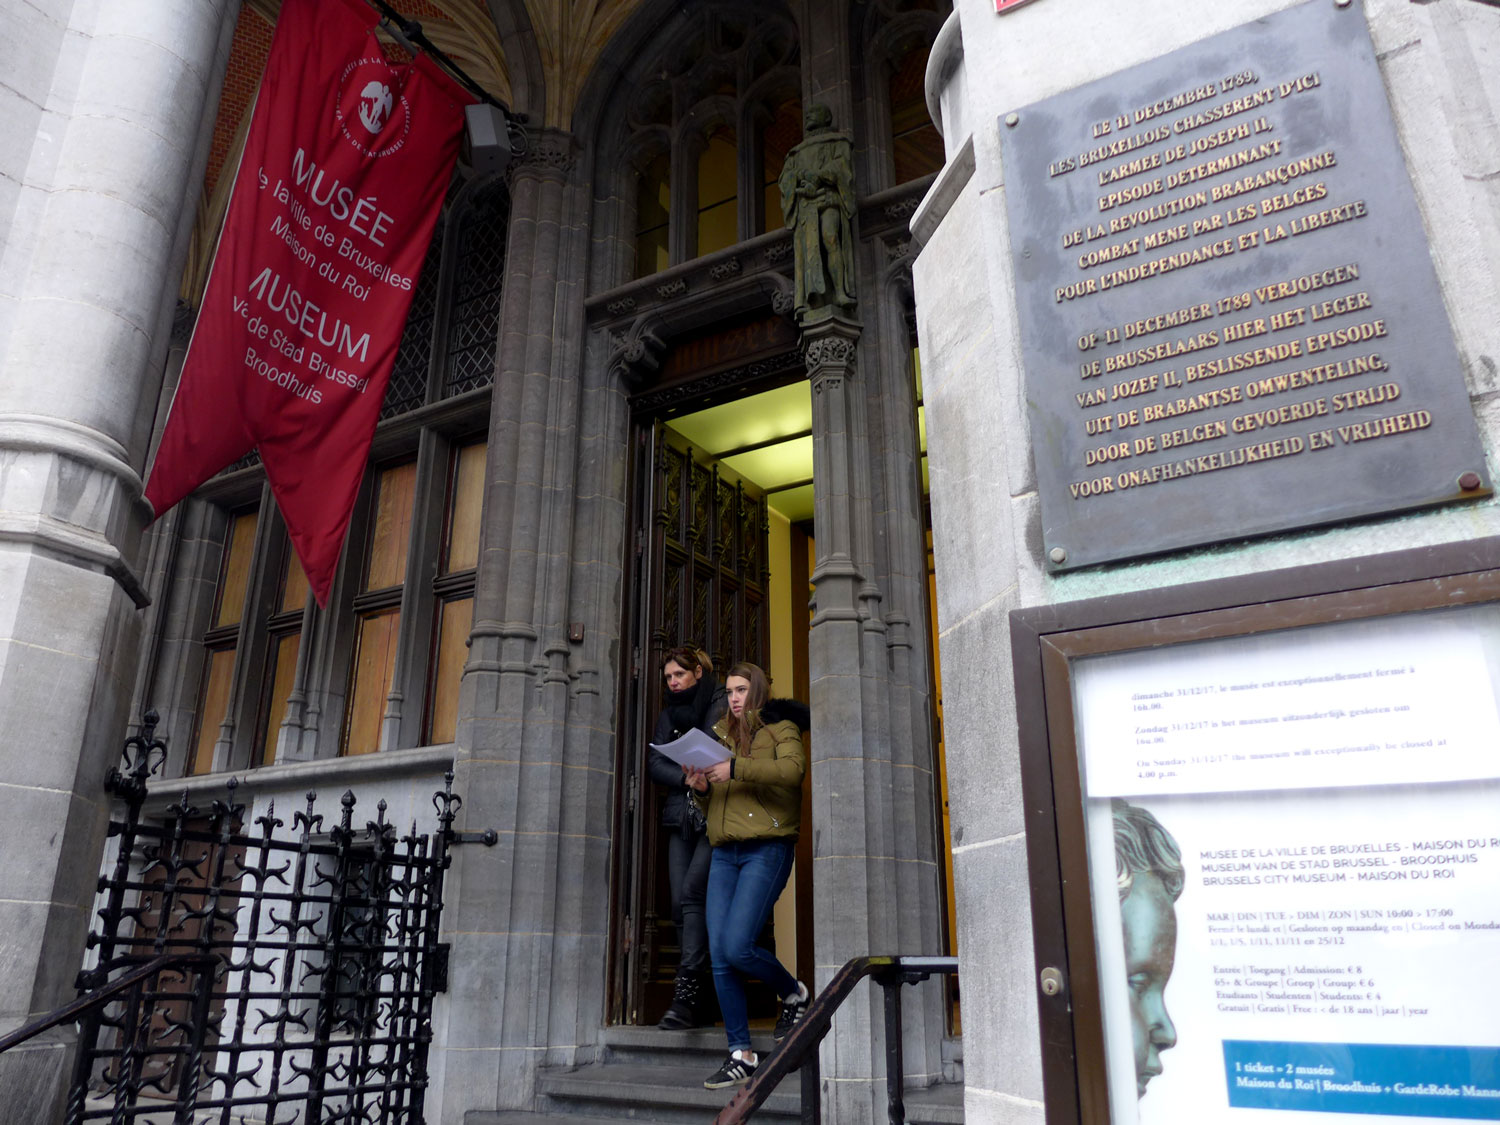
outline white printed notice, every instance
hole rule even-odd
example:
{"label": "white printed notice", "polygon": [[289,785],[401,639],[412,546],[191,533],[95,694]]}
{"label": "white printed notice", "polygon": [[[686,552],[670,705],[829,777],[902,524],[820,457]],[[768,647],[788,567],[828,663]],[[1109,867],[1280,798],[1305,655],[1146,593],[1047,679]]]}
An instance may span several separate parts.
{"label": "white printed notice", "polygon": [[1113,1119],[1117,1122],[1329,1122],[1329,1114],[1364,1114],[1407,1122],[1500,1119],[1500,723],[1495,702],[1500,663],[1500,609],[1477,607],[1307,628],[1077,659],[1073,676]]}
{"label": "white printed notice", "polygon": [[1481,639],[1473,629],[1456,620],[1440,625],[1393,625],[1310,631],[1291,645],[1278,634],[1224,644],[1195,646],[1189,661],[1178,648],[1134,656],[1126,665],[1088,664],[1088,691],[1079,691],[1080,719],[1089,732],[1089,791],[1092,796],[1283,789],[1481,779],[1500,776],[1500,722],[1486,673]]}

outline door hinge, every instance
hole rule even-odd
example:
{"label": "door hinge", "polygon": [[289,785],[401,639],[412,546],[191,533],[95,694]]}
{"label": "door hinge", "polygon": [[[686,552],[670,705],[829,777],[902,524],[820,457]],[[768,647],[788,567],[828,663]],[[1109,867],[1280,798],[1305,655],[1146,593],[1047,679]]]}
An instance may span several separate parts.
{"label": "door hinge", "polygon": [[432,988],[435,993],[447,993],[449,985],[451,943],[441,942],[433,946],[430,953],[430,965]]}
{"label": "door hinge", "polygon": [[638,793],[638,787],[639,781],[638,776],[633,775],[629,777],[627,787],[627,811],[632,813],[636,810]]}

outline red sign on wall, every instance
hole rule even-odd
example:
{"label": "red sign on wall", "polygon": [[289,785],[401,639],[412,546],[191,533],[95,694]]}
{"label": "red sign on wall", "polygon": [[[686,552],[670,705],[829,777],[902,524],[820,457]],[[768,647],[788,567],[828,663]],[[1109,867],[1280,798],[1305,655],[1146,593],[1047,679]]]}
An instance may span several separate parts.
{"label": "red sign on wall", "polygon": [[1030,0],[995,0],[995,9],[998,14],[1003,14],[1030,2]]}
{"label": "red sign on wall", "polygon": [[402,66],[388,63],[372,30],[377,14],[358,0],[288,0],[283,5],[206,294],[146,492],[158,516],[220,470],[257,447],[288,530],[320,605],[326,601],[413,293],[457,156],[465,104],[473,100],[424,56]]}

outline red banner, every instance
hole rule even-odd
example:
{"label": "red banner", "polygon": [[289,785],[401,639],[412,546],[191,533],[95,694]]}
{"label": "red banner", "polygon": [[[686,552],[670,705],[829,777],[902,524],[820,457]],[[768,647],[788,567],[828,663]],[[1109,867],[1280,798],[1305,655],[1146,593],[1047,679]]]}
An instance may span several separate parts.
{"label": "red banner", "polygon": [[325,605],[414,290],[457,156],[465,104],[473,100],[424,56],[405,66],[388,63],[373,33],[376,13],[356,0],[284,0],[209,283],[145,495],[159,515],[221,469],[258,447],[273,491],[318,602]]}

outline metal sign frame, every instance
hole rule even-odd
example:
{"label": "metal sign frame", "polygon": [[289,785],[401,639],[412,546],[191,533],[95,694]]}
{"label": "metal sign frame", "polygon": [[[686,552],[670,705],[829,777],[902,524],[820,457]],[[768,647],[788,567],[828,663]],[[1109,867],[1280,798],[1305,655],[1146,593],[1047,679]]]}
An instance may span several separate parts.
{"label": "metal sign frame", "polygon": [[1082,657],[1167,646],[1218,637],[1249,636],[1332,622],[1345,622],[1500,601],[1500,537],[1156,590],[1013,611],[1010,617],[1028,858],[1042,1064],[1048,1125],[1110,1125],[1111,1116],[1098,962],[1085,840],[1084,805],[1072,684],[1072,662]]}

